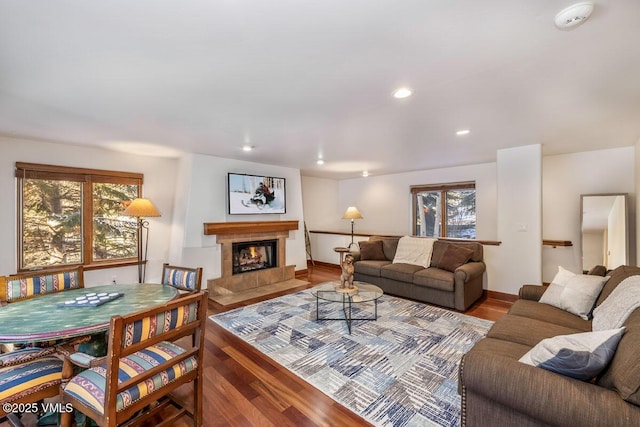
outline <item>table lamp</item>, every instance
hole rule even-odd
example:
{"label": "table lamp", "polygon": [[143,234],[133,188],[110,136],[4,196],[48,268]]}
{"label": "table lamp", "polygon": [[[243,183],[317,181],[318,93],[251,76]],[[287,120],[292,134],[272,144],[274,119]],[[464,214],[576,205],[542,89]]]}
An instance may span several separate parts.
{"label": "table lamp", "polygon": [[354,220],[357,219],[363,219],[362,215],[360,213],[356,207],[351,206],[346,210],[342,218],[343,219],[350,219],[351,223],[351,242],[348,247],[350,248],[354,243]]}
{"label": "table lamp", "polygon": [[[151,217],[158,217],[162,216],[150,199],[143,198],[135,198],[122,213],[125,216],[137,217],[138,235],[138,267],[139,283],[144,283],[146,276],[146,268],[149,232],[149,222],[144,218]],[[143,229],[146,229],[146,236],[144,250],[144,258],[143,260],[142,243],[142,237]]]}

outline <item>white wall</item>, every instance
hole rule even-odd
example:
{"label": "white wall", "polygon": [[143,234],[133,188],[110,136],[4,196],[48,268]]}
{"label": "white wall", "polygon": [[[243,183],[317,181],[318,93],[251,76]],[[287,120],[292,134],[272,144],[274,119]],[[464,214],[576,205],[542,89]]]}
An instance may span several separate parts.
{"label": "white wall", "polygon": [[[618,148],[552,156],[544,156],[543,161],[543,238],[553,240],[568,240],[573,242],[573,247],[543,247],[543,281],[550,282],[561,266],[577,274],[582,271],[581,254],[581,225],[580,198],[581,194],[629,193],[629,236],[635,235],[635,163],[636,151],[634,147]],[[631,245],[629,249],[632,263],[636,258],[635,245]]]}
{"label": "white wall", "polygon": [[[153,157],[139,156],[94,148],[5,137],[0,137],[0,194],[4,202],[0,212],[0,223],[4,244],[0,246],[0,274],[8,274],[15,273],[17,268],[17,220],[15,166],[15,162],[26,162],[75,167],[144,173],[143,195],[151,199],[163,216],[156,218],[149,218],[150,228],[147,274],[147,281],[159,280],[163,263],[168,259],[170,243],[170,231],[173,218],[173,207],[175,188],[177,160]],[[90,270],[85,272],[85,286],[109,284],[114,278],[120,283],[135,283],[138,279],[137,267],[122,267],[109,269]]]}
{"label": "white wall", "polygon": [[[302,187],[299,169],[295,169],[203,155],[188,155],[181,160],[178,167],[178,183],[174,215],[176,219],[172,232],[171,262],[187,265],[199,265],[203,267],[203,287],[206,287],[206,280],[221,277],[221,266],[220,245],[216,243],[216,236],[207,236],[203,234],[203,224],[209,222],[225,222],[295,220],[299,220],[299,229],[290,232],[286,250],[287,265],[295,265],[296,270],[306,269],[306,264],[302,200]],[[286,214],[240,215],[228,215],[227,210],[227,198],[226,181],[228,172],[233,172],[286,178]]]}
{"label": "white wall", "polygon": [[627,220],[625,207],[626,207],[624,196],[617,196],[608,217],[607,240],[607,268],[612,269],[627,263],[627,242],[624,235],[627,231],[626,222]]}
{"label": "white wall", "polygon": [[528,146],[499,150],[497,154],[498,224],[498,239],[503,243],[495,250],[499,263],[492,265],[493,274],[489,278],[489,289],[500,292],[515,294],[523,283],[541,283],[542,212],[542,158],[540,145],[530,145]]}
{"label": "white wall", "polygon": [[[491,290],[515,294],[523,281],[551,281],[560,265],[574,272],[580,272],[580,195],[600,193],[629,193],[629,218],[630,234],[635,234],[635,160],[638,151],[633,146],[613,149],[543,157],[534,154],[533,162],[522,159],[522,169],[515,168],[512,172],[516,179],[528,177],[530,166],[542,165],[541,177],[535,172],[535,181],[542,185],[541,208],[532,209],[541,213],[541,218],[528,226],[541,227],[543,238],[554,240],[571,240],[574,246],[552,248],[533,242],[534,249],[512,248],[517,254],[516,261],[537,270],[517,278],[502,277],[497,271],[506,267],[516,269],[506,261],[504,246],[485,246],[485,260],[487,264],[486,287]],[[506,197],[500,187],[508,184],[508,179],[500,186],[497,181],[498,163],[483,164],[337,181],[303,176],[303,194],[307,227],[311,230],[350,232],[349,221],[339,219],[348,205],[356,205],[365,218],[355,222],[355,232],[382,234],[408,234],[411,228],[409,185],[476,180],[478,194],[477,201],[478,239],[505,241],[504,233],[499,235],[497,197]],[[338,256],[332,247],[348,245],[350,237],[311,233],[313,259],[334,264],[338,262]],[[319,200],[331,201],[337,195],[339,203],[322,204]],[[507,199],[505,210],[516,201]],[[532,197],[540,202],[537,188]],[[631,262],[635,264],[635,252],[631,250]],[[521,193],[527,194],[525,190],[528,185],[525,180]],[[509,162],[508,156],[502,156],[500,162]],[[505,233],[513,234],[506,228]]]}

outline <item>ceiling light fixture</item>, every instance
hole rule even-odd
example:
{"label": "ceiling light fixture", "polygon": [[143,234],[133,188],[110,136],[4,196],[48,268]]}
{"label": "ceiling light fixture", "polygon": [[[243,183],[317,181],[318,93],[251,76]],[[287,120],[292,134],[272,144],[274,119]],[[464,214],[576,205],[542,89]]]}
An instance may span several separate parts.
{"label": "ceiling light fixture", "polygon": [[555,24],[558,29],[571,29],[581,24],[589,18],[593,11],[594,7],[594,2],[580,2],[566,8],[559,12],[555,17]]}
{"label": "ceiling light fixture", "polygon": [[365,170],[365,171],[362,172],[362,176],[364,177],[368,177],[369,176],[369,172]]}
{"label": "ceiling light fixture", "polygon": [[407,87],[402,87],[400,88],[399,88],[393,92],[393,97],[397,99],[403,99],[413,95],[413,90]]}
{"label": "ceiling light fixture", "polygon": [[471,132],[470,131],[469,129],[464,129],[456,131],[456,135],[460,136],[467,135]]}
{"label": "ceiling light fixture", "polygon": [[317,159],[316,163],[319,165],[323,165],[324,164],[324,160],[322,158],[318,158],[320,159]]}
{"label": "ceiling light fixture", "polygon": [[244,145],[242,148],[243,151],[248,152],[252,151],[254,147],[249,145]]}

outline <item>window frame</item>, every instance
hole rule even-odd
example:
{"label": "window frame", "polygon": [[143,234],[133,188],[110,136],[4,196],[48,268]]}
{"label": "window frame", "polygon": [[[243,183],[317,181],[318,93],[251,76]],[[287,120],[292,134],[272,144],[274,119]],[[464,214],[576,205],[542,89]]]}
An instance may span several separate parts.
{"label": "window frame", "polygon": [[[82,216],[82,262],[74,264],[64,264],[64,267],[78,265],[82,265],[85,270],[108,268],[138,264],[138,257],[122,258],[115,260],[93,260],[93,183],[103,183],[137,185],[138,189],[137,197],[141,197],[144,175],[140,173],[93,169],[20,162],[15,163],[17,214],[16,220],[17,236],[17,272],[33,271],[33,268],[24,268],[23,245],[23,222],[22,218],[23,212],[23,192],[21,188],[25,179],[62,180],[80,182],[82,186],[81,208]],[[44,271],[58,269],[63,265],[36,267],[35,268]],[[141,237],[138,227],[136,248]]]}
{"label": "window frame", "polygon": [[[410,186],[412,205],[411,211],[412,217],[412,233],[417,236],[417,194],[423,192],[434,192],[439,191],[441,194],[441,198],[444,202],[440,205],[441,213],[440,211],[441,218],[447,218],[447,213],[446,192],[454,190],[476,190],[475,181],[467,181],[465,182],[448,183],[428,185],[420,185]],[[447,236],[447,222],[446,220],[442,223],[440,236],[433,236],[434,238],[447,239],[454,239]],[[470,239],[456,238],[456,240],[477,240],[475,239]],[[476,232],[477,230],[477,215],[476,217]],[[477,192],[476,194],[476,202],[477,200]]]}

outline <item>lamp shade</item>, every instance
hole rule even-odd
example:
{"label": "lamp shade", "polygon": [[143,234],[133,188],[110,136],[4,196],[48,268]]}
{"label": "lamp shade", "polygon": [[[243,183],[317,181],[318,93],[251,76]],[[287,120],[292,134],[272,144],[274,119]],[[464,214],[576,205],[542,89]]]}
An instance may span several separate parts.
{"label": "lamp shade", "polygon": [[159,217],[162,215],[160,213],[153,203],[149,199],[143,198],[135,198],[123,212],[122,214],[126,216],[139,217]]}
{"label": "lamp shade", "polygon": [[362,215],[360,213],[357,208],[352,206],[353,207],[348,207],[343,216],[342,219],[352,219],[350,220],[359,219],[363,219]]}

